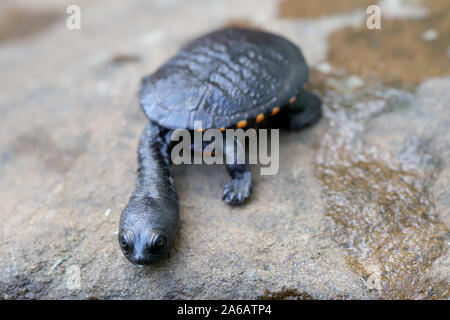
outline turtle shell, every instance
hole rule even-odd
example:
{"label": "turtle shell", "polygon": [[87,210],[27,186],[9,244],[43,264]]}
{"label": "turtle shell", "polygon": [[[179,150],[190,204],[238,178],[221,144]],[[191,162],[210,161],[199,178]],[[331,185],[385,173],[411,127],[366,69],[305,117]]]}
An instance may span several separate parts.
{"label": "turtle shell", "polygon": [[148,118],[162,126],[172,129],[185,128],[194,130],[194,121],[202,121],[202,129],[232,127],[251,118],[259,119],[273,110],[277,111],[298,93],[308,78],[308,68],[300,49],[285,38],[269,33],[255,30],[238,28],[226,28],[208,34],[190,42],[152,74],[143,78],[140,99],[141,106]]}

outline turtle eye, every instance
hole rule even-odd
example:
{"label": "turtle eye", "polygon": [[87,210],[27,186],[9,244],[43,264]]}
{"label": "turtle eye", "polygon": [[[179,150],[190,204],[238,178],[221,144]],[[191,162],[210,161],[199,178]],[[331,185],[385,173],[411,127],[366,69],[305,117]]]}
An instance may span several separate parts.
{"label": "turtle eye", "polygon": [[167,239],[165,235],[161,233],[153,233],[153,231],[149,238],[147,245],[147,249],[151,252],[156,252],[160,251],[166,247],[167,243]]}
{"label": "turtle eye", "polygon": [[130,253],[133,247],[133,238],[132,231],[130,230],[125,230],[127,231],[123,231],[119,237],[120,246],[125,253]]}

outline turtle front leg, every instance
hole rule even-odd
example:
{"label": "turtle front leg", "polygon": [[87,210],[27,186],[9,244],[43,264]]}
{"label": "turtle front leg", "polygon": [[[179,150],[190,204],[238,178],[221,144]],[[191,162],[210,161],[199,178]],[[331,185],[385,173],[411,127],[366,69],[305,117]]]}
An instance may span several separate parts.
{"label": "turtle front leg", "polygon": [[238,152],[244,152],[244,160],[245,158],[245,150],[237,138],[235,138],[233,143],[230,144],[224,143],[226,166],[228,172],[232,179],[230,182],[225,185],[222,199],[231,205],[241,205],[250,195],[251,185],[252,179],[249,165],[246,163],[241,164],[238,160]]}
{"label": "turtle front leg", "polygon": [[287,127],[292,130],[299,130],[309,126],[313,125],[318,122],[320,118],[322,113],[321,108],[321,102],[320,98],[316,95],[308,91],[302,89],[297,95],[295,101],[289,103],[288,108]]}

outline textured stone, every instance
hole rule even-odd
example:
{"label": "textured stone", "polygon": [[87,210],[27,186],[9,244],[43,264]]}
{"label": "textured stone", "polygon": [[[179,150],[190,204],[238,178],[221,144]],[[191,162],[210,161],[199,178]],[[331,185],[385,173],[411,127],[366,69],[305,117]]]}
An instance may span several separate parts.
{"label": "textured stone", "polygon": [[[303,48],[308,62],[314,66],[326,57],[327,35],[338,28],[361,22],[362,14],[354,13],[317,19],[284,21],[276,16],[277,1],[100,1],[80,2],[82,10],[82,30],[67,31],[64,19],[55,22],[32,36],[0,42],[0,113],[0,197],[2,201],[0,239],[0,297],[10,299],[73,298],[77,299],[94,298],[247,298],[296,296],[305,298],[379,298],[380,283],[378,266],[368,264],[372,274],[366,280],[354,270],[347,251],[336,242],[335,224],[326,210],[322,183],[316,174],[317,151],[323,146],[323,136],[330,132],[329,114],[316,126],[299,133],[281,133],[280,170],[277,176],[258,176],[254,167],[255,183],[251,201],[239,208],[231,208],[220,199],[224,185],[229,179],[223,166],[181,166],[173,168],[181,205],[181,225],[176,244],[168,259],[150,267],[140,268],[130,264],[121,254],[117,241],[118,218],[134,186],[137,142],[146,120],[139,107],[136,94],[141,77],[152,71],[187,41],[198,35],[225,25],[232,20],[250,20],[256,25],[284,34]],[[448,168],[444,162],[432,189],[442,219],[448,226]],[[442,116],[440,122],[428,122],[435,127],[437,151],[448,152],[448,127],[445,109],[433,109],[433,113]],[[440,95],[448,95],[447,80],[434,80],[422,87],[413,99],[439,99]],[[390,141],[379,124],[366,133],[372,144],[387,142],[382,147],[390,153]],[[429,277],[448,278],[448,258],[444,255],[433,264]],[[414,135],[426,125],[415,127],[428,112],[410,113],[409,128]],[[65,11],[65,3],[56,6],[48,1],[39,1],[39,7]],[[17,4],[34,8],[37,3],[24,1]]]}

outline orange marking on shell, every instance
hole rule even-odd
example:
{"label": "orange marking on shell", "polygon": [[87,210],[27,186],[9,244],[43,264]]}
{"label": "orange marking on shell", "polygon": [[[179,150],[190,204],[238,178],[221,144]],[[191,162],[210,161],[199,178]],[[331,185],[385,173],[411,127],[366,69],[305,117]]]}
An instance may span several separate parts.
{"label": "orange marking on shell", "polygon": [[222,132],[225,131],[225,128],[223,127],[219,128],[218,130]]}
{"label": "orange marking on shell", "polygon": [[256,118],[256,122],[258,123],[264,120],[264,114],[260,113],[262,114],[259,114]]}
{"label": "orange marking on shell", "polygon": [[215,151],[209,152],[207,152],[203,151],[203,155],[211,156],[214,157],[215,155]]}
{"label": "orange marking on shell", "polygon": [[237,128],[243,128],[247,125],[247,121],[246,120],[242,120],[237,123]]}
{"label": "orange marking on shell", "polygon": [[277,114],[280,110],[280,108],[278,107],[276,107],[272,109],[272,116]]}
{"label": "orange marking on shell", "polygon": [[295,96],[293,97],[289,100],[289,103],[294,103],[296,101],[296,97]]}

